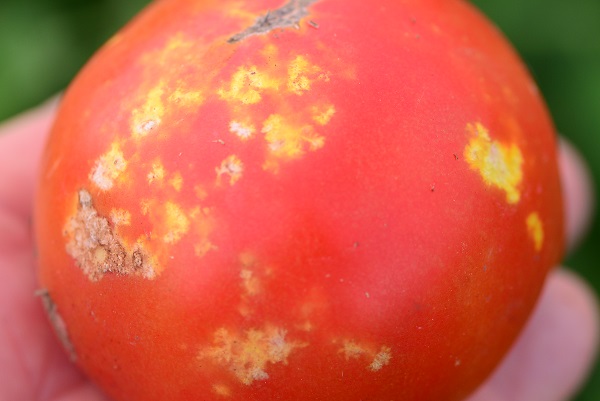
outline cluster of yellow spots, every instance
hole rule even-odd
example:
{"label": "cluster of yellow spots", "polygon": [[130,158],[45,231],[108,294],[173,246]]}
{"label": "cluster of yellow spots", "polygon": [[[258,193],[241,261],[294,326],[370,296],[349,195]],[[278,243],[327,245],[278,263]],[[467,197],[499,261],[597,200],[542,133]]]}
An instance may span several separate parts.
{"label": "cluster of yellow spots", "polygon": [[168,201],[161,203],[155,200],[144,199],[140,203],[141,213],[148,216],[153,224],[154,230],[152,234],[166,244],[176,244],[193,228],[195,232],[201,239],[196,253],[204,254],[207,251],[215,247],[211,244],[207,244],[208,236],[212,230],[212,226],[211,210],[208,208],[202,208],[197,206],[187,211],[180,205],[172,201]]}
{"label": "cluster of yellow spots", "polygon": [[118,142],[113,142],[109,151],[99,157],[89,175],[89,178],[96,187],[104,191],[107,191],[111,189],[115,183],[115,180],[127,169],[127,162],[125,158]]}
{"label": "cluster of yellow spots", "polygon": [[500,189],[504,191],[506,195],[506,201],[511,204],[515,204],[519,202],[521,194],[519,187],[523,178],[522,168],[523,158],[519,147],[514,144],[506,145],[491,139],[488,131],[481,123],[467,124],[467,132],[471,137],[464,151],[465,160],[468,162],[472,169],[477,170],[486,184]]}
{"label": "cluster of yellow spots", "polygon": [[130,128],[132,137],[136,139],[141,139],[158,130],[166,115],[170,111],[174,109],[191,108],[196,108],[203,104],[205,98],[201,91],[192,89],[186,89],[184,90],[181,83],[176,83],[170,84],[164,81],[160,81],[157,85],[153,87],[147,92],[144,103],[140,106],[132,110]]}
{"label": "cluster of yellow spots", "polygon": [[[522,167],[524,160],[520,148],[514,144],[507,145],[491,139],[488,129],[480,123],[468,123],[465,129],[470,137],[464,151],[465,159],[472,169],[477,171],[481,176],[486,184],[504,191],[507,203],[514,205],[520,202],[521,196],[521,191],[520,187],[523,180],[523,172]],[[537,212],[530,212],[526,218],[525,225],[529,236],[532,240],[536,251],[541,251],[544,240],[544,232],[542,220]]]}
{"label": "cluster of yellow spots", "polygon": [[366,358],[371,361],[366,368],[371,371],[375,372],[381,370],[382,368],[390,363],[392,357],[391,352],[391,348],[386,346],[382,346],[379,351],[375,351],[369,347],[362,346],[351,340],[345,340],[338,352],[344,356],[346,360]]}
{"label": "cluster of yellow spots", "polygon": [[[325,146],[325,136],[319,133],[315,127],[322,127],[328,124],[336,113],[335,105],[328,102],[321,95],[315,103],[306,105],[299,109],[290,103],[290,99],[305,96],[312,90],[317,81],[330,82],[329,73],[324,71],[321,67],[310,62],[306,55],[291,55],[287,61],[272,59],[279,58],[279,51],[275,45],[269,43],[260,53],[267,61],[260,70],[255,64],[242,65],[232,74],[231,78],[218,89],[217,94],[230,105],[233,117],[229,124],[229,131],[243,141],[255,138],[259,128],[268,150],[267,158],[263,164],[263,169],[275,173],[279,171],[281,161],[298,159],[309,151],[315,151]],[[267,96],[274,96],[277,100],[271,113],[257,121],[253,109],[243,106],[257,104]],[[227,165],[216,168],[219,174],[228,172]],[[293,115],[286,111],[294,110]]]}
{"label": "cluster of yellow spots", "polygon": [[226,368],[243,384],[250,385],[255,381],[269,380],[268,365],[277,363],[288,364],[288,358],[293,351],[307,346],[306,342],[290,341],[286,338],[287,330],[269,325],[261,329],[253,329],[243,332],[232,332],[225,328],[218,329],[214,334],[213,345],[201,351],[198,356],[199,360],[209,360],[218,365]]}
{"label": "cluster of yellow spots", "polygon": [[[159,160],[153,162],[149,171],[146,176],[147,181],[149,185],[157,184],[162,185],[165,179],[168,174],[164,166]],[[167,183],[172,187],[179,193],[183,187],[183,177],[180,172],[177,171],[170,176],[172,177],[168,179]]]}

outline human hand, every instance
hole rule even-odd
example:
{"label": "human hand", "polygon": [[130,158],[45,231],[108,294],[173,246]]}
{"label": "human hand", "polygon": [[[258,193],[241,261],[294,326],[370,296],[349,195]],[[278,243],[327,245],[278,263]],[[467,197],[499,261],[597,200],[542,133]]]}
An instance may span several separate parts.
{"label": "human hand", "polygon": [[[37,286],[31,228],[31,213],[38,163],[44,142],[56,110],[56,102],[52,102],[0,126],[0,399],[15,401],[108,401],[102,393],[71,364],[52,332],[44,314],[41,301],[34,296]],[[595,354],[598,341],[598,313],[595,297],[583,282],[572,273],[557,269],[550,275],[538,307],[521,337],[499,369],[468,401],[547,401],[568,399],[585,378]],[[566,143],[561,144],[561,164],[565,187],[568,241],[572,244],[579,238],[589,218],[592,201],[584,169],[579,158]]]}

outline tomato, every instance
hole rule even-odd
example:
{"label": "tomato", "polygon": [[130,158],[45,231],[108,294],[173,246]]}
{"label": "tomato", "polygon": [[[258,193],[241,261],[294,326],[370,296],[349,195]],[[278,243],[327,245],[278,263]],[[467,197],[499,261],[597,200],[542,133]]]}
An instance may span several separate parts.
{"label": "tomato", "polygon": [[43,158],[35,216],[42,294],[50,319],[73,360],[114,399],[122,401],[241,400],[460,400],[472,391],[493,371],[526,322],[549,270],[563,255],[563,224],[553,125],[538,90],[517,55],[499,32],[472,6],[460,0],[212,0],[164,0],[153,3],[101,49],[67,90]]}

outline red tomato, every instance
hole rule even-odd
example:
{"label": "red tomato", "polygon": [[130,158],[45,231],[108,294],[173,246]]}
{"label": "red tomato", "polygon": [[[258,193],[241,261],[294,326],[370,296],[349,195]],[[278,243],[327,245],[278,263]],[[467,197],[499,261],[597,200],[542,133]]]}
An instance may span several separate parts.
{"label": "red tomato", "polygon": [[35,213],[41,284],[51,320],[74,361],[116,401],[276,400],[379,401],[398,400],[461,400],[485,379],[507,351],[533,308],[548,270],[559,261],[563,247],[562,209],[552,124],[537,89],[520,61],[501,34],[471,6],[459,0],[238,0],[165,0],[155,2],[118,34],[90,61],[66,93],[43,160]]}

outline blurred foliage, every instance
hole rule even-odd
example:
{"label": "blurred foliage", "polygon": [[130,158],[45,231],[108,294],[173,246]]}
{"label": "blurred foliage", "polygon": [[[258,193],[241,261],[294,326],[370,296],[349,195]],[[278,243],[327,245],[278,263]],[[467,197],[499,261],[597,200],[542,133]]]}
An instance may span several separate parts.
{"label": "blurred foliage", "polygon": [[[600,174],[600,67],[600,0],[473,0],[504,32],[519,50],[536,79],[554,117],[557,128],[583,152],[591,166],[597,187]],[[0,0],[0,120],[33,106],[64,88],[93,52],[149,1],[144,0]],[[600,273],[595,267],[600,261],[600,226],[597,218],[586,240],[575,253],[569,256],[567,263],[590,281],[600,294]],[[577,401],[600,400],[600,363],[582,393]]]}

